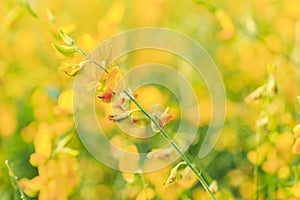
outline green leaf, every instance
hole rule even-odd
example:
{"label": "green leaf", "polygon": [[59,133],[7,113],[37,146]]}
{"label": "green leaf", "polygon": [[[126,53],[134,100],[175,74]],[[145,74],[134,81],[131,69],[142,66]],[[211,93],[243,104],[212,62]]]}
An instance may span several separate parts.
{"label": "green leaf", "polygon": [[24,192],[20,186],[18,182],[18,178],[14,173],[10,165],[8,160],[5,160],[5,164],[8,170],[9,175],[11,179],[12,185],[16,188],[14,189],[18,190],[20,196],[18,197],[22,200],[27,200],[27,198]]}
{"label": "green leaf", "polygon": [[59,32],[61,37],[65,43],[65,44],[74,46],[75,44],[75,42],[73,38],[72,38],[60,29],[59,28]]}
{"label": "green leaf", "polygon": [[55,22],[55,17],[52,11],[49,9],[47,12],[47,16],[50,22],[53,23]]}
{"label": "green leaf", "polygon": [[69,46],[57,45],[53,43],[54,44],[52,44],[55,50],[59,53],[67,57],[69,57],[73,56],[75,52],[78,52],[78,48],[73,46]]}
{"label": "green leaf", "polygon": [[77,75],[83,68],[88,62],[92,62],[90,60],[87,60],[83,61],[78,64],[66,64],[66,66],[61,68],[60,70],[62,71],[69,76],[73,76],[72,77]]}
{"label": "green leaf", "polygon": [[66,147],[62,149],[62,153],[63,152],[71,156],[75,157],[79,155],[79,151],[77,150],[72,149],[68,147]]}
{"label": "green leaf", "polygon": [[35,12],[31,7],[28,1],[29,0],[19,0],[20,3],[33,17],[38,18],[39,18],[37,14]]}

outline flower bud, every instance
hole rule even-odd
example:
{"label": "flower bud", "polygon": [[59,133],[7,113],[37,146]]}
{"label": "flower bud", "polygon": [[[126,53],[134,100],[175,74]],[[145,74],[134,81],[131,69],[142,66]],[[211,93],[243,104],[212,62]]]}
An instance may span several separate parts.
{"label": "flower bud", "polygon": [[147,154],[147,158],[154,159],[165,159],[170,157],[174,152],[173,148],[171,147],[172,148],[168,148],[160,150],[154,149],[150,152]]}
{"label": "flower bud", "polygon": [[217,181],[215,180],[213,180],[209,186],[210,191],[215,194],[218,190],[218,188]]}
{"label": "flower bud", "polygon": [[115,93],[112,91],[109,90],[105,92],[105,93],[100,96],[97,97],[99,98],[105,103],[110,103],[111,102],[113,97],[114,97]]}
{"label": "flower bud", "polygon": [[125,113],[114,115],[109,115],[108,119],[114,122],[121,122],[129,118],[130,114],[129,112],[123,112]]}
{"label": "flower bud", "polygon": [[249,104],[250,103],[254,102],[263,98],[265,95],[267,87],[267,85],[263,84],[265,85],[263,85],[259,87],[251,93],[245,98],[245,102]]}
{"label": "flower bud", "polygon": [[[173,115],[167,113],[168,111],[168,106],[164,111],[164,109],[161,105],[157,104],[156,104],[150,108],[150,114],[154,120],[156,120],[161,128],[164,128],[166,124],[172,120],[173,119]],[[152,122],[151,123],[151,127],[154,132],[160,132],[159,128]]]}
{"label": "flower bud", "polygon": [[77,53],[78,51],[77,47],[71,46],[57,45],[53,43],[54,44],[52,44],[55,50],[59,53],[67,57],[72,57],[76,51]]}
{"label": "flower bud", "polygon": [[164,184],[165,187],[168,187],[175,184],[180,180],[182,179],[182,175],[178,172],[178,168],[182,165],[186,165],[186,163],[185,162],[181,162],[179,163],[173,168],[172,169],[169,176],[167,180]]}
{"label": "flower bud", "polygon": [[59,31],[60,35],[64,42],[68,45],[75,45],[75,43],[74,39],[69,36],[60,29]]}

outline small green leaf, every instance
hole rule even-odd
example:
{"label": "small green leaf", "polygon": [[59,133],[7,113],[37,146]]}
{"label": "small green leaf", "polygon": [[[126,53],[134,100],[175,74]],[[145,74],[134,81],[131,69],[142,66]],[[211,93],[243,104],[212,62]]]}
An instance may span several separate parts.
{"label": "small green leaf", "polygon": [[19,0],[20,4],[34,17],[37,18],[39,18],[37,14],[35,12],[31,7],[31,6],[28,1],[29,0]]}
{"label": "small green leaf", "polygon": [[64,32],[60,29],[59,32],[61,37],[65,43],[65,44],[74,46],[75,44],[75,43],[74,39],[69,36]]}
{"label": "small green leaf", "polygon": [[11,179],[11,182],[13,186],[14,186],[16,190],[18,190],[20,197],[19,195],[19,199],[23,200],[27,200],[27,198],[24,192],[20,186],[18,181],[19,181],[17,176],[14,173],[10,165],[8,160],[5,160],[5,164],[8,170],[8,173]]}
{"label": "small green leaf", "polygon": [[67,57],[69,57],[73,56],[75,52],[78,52],[78,48],[73,46],[69,46],[57,45],[53,43],[54,44],[52,44],[56,51],[61,54]]}
{"label": "small green leaf", "polygon": [[66,136],[61,140],[60,141],[57,147],[59,148],[63,148],[64,147],[72,140],[73,136],[74,135],[69,134]]}
{"label": "small green leaf", "polygon": [[90,60],[87,60],[83,61],[78,64],[66,64],[66,66],[61,68],[60,70],[62,71],[69,76],[73,76],[72,77],[77,75],[83,68],[88,62],[92,62]]}
{"label": "small green leaf", "polygon": [[79,155],[79,151],[77,150],[72,149],[68,147],[64,147],[66,148],[63,148],[61,152],[63,152],[71,156],[75,157]]}
{"label": "small green leaf", "polygon": [[47,11],[47,16],[50,22],[53,23],[55,22],[55,17],[52,11],[50,10]]}

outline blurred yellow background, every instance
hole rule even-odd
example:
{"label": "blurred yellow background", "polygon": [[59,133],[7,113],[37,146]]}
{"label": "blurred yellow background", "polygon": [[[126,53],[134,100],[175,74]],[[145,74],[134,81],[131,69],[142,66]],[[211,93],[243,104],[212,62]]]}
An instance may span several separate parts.
{"label": "blurred yellow background", "polygon": [[[165,199],[210,199],[189,171],[177,184],[167,188],[163,186],[173,166],[151,173],[142,175],[122,174],[101,164],[86,151],[77,136],[72,116],[72,86],[74,79],[68,77],[59,70],[66,63],[77,63],[85,59],[82,55],[66,58],[58,54],[52,47],[52,43],[61,43],[58,32],[59,27],[75,39],[78,46],[89,53],[98,44],[112,35],[135,28],[146,27],[165,27],[181,32],[191,37],[202,45],[218,66],[225,84],[227,96],[226,109],[226,120],[222,134],[213,152],[203,159],[199,160],[197,152],[201,143],[201,137],[197,137],[189,151],[194,163],[207,169],[207,181],[216,180],[218,184],[217,199],[254,199],[257,190],[261,199],[288,199],[295,200],[300,198],[300,161],[298,153],[292,150],[297,137],[292,130],[299,122],[299,106],[297,98],[299,94],[300,44],[300,0],[248,0],[244,1],[166,0],[125,0],[105,1],[87,0],[83,1],[51,0],[2,0],[0,6],[0,168],[0,199],[18,199],[22,190],[33,199]],[[203,82],[194,77],[192,72],[185,70],[185,63],[181,62],[181,69],[192,81],[193,88],[198,91],[197,95],[202,116],[199,127],[199,134],[206,130],[211,116],[211,106],[210,97]],[[160,52],[148,52],[148,54],[137,53],[135,59],[125,65],[123,71],[140,64],[151,62],[168,63],[173,57]],[[272,98],[267,95],[254,99],[248,104],[243,100],[261,85],[268,84],[270,74],[275,76],[278,91]],[[158,97],[163,105],[169,105],[169,98],[164,92],[153,87],[147,87],[140,90],[142,104],[149,108],[154,103],[153,96]],[[117,129],[113,123],[104,120],[105,126],[115,144],[124,145],[133,151],[138,151],[135,145],[124,143],[124,135],[117,134]],[[5,159],[9,161],[12,170],[21,182],[13,181],[4,163]],[[62,150],[57,147],[68,139],[66,135],[72,135],[73,139]],[[107,115],[106,111],[101,113],[104,107],[99,101],[100,117]],[[274,72],[267,71],[270,65],[277,66]],[[176,107],[170,107],[172,114],[179,112]],[[257,134],[261,137],[257,143]],[[262,125],[256,125],[265,120]]]}

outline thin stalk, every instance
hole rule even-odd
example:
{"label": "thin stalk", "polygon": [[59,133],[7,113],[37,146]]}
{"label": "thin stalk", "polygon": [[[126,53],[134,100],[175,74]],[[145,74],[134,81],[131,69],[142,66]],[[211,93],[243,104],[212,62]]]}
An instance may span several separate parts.
{"label": "thin stalk", "polygon": [[[209,174],[206,170],[204,166],[199,162],[196,162],[197,166],[198,167],[200,172],[206,181],[206,182],[210,183],[214,180]],[[187,152],[186,154],[189,156],[192,156]]]}
{"label": "thin stalk", "polygon": [[89,60],[97,66],[103,70],[104,70],[105,73],[108,73],[108,70],[96,61],[93,59],[85,52],[80,48],[76,46],[79,53],[83,55]]}
{"label": "thin stalk", "polygon": [[155,119],[151,117],[149,113],[138,103],[134,97],[125,90],[124,92],[136,105],[145,115],[149,120],[151,120],[160,131],[160,132],[165,139],[170,143],[179,154],[181,158],[185,161],[187,165],[193,172],[197,177],[199,181],[202,185],[203,187],[206,191],[210,195],[211,199],[216,200],[216,198],[212,192],[210,191],[209,187],[206,182],[202,176],[191,162],[187,157],[180,149],[179,147],[169,136],[161,127]]}
{"label": "thin stalk", "polygon": [[[144,114],[148,119],[152,121],[159,130],[162,135],[173,147],[179,154],[181,158],[185,161],[187,165],[193,172],[197,177],[197,178],[205,190],[213,200],[216,200],[216,198],[214,194],[210,190],[205,180],[192,163],[187,157],[180,149],[179,147],[169,136],[161,127],[156,120],[154,120],[146,110],[138,103],[134,97],[125,90],[124,92],[136,105]],[[93,59],[86,53],[81,49],[77,47],[79,52],[83,55],[85,56],[99,67],[105,71],[105,73],[108,73],[107,69],[102,66],[96,61]]]}
{"label": "thin stalk", "polygon": [[9,164],[8,160],[5,160],[5,164],[9,172],[9,175],[14,183],[14,184],[17,188],[18,192],[19,190],[20,195],[20,199],[23,200],[27,200],[26,196],[23,191],[18,182],[18,177],[14,174],[12,169],[10,165]]}
{"label": "thin stalk", "polygon": [[255,189],[255,200],[258,200],[259,198],[259,171],[258,173],[259,169],[259,152],[260,136],[260,127],[258,127],[258,130],[256,132],[256,140],[255,140],[256,142],[255,147],[256,155],[256,159],[254,169],[254,173]]}
{"label": "thin stalk", "polygon": [[147,191],[147,186],[143,173],[140,173],[140,175],[142,182],[144,193],[145,191],[146,200],[150,200],[149,199]]}

